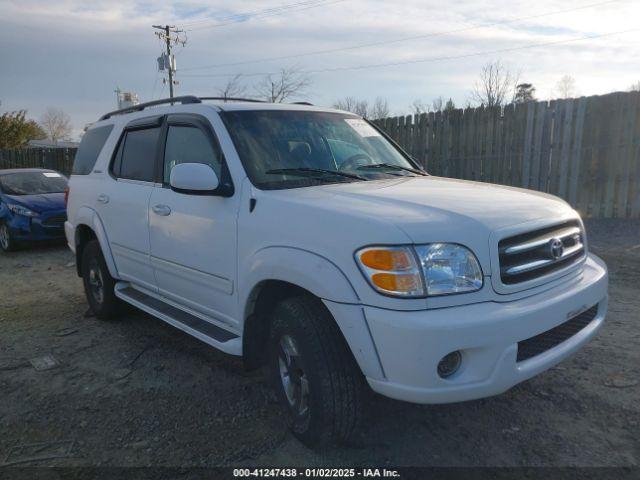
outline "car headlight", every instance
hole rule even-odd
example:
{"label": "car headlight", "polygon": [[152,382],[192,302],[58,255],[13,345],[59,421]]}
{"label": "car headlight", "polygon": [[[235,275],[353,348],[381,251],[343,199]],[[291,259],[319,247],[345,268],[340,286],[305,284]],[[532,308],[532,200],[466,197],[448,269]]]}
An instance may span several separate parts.
{"label": "car headlight", "polygon": [[457,244],[441,243],[413,246],[384,246],[366,247],[356,252],[356,260],[364,275],[375,290],[386,295],[409,298],[472,292],[481,289],[483,284],[483,275],[478,261],[473,253],[467,248]]}
{"label": "car headlight", "polygon": [[457,244],[439,243],[435,243],[415,247],[421,263],[428,295],[437,295],[472,292],[481,289],[483,284],[483,274],[478,261],[473,253],[467,248]]}
{"label": "car headlight", "polygon": [[7,204],[7,208],[13,213],[17,215],[20,215],[30,217],[34,217],[38,215],[38,213],[34,212],[31,210],[25,207],[18,205],[11,204]]}

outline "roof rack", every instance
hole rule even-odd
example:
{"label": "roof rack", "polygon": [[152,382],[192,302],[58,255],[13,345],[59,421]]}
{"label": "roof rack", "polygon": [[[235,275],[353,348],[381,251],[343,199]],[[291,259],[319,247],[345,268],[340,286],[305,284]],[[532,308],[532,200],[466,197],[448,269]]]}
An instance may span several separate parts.
{"label": "roof rack", "polygon": [[[108,119],[115,115],[118,115],[141,111],[149,107],[170,104],[172,105],[177,103],[182,104],[193,104],[202,103],[203,100],[215,100],[227,102],[230,101],[235,101],[257,103],[269,103],[262,100],[245,98],[231,97],[198,97],[190,95],[182,96],[157,100],[134,105],[123,109],[117,110],[107,113],[100,117],[99,121]],[[291,104],[313,106],[313,104],[306,102],[294,102]]]}
{"label": "roof rack", "polygon": [[226,102],[229,101],[250,102],[253,103],[268,103],[266,102],[258,99],[254,99],[235,97],[199,97],[200,100],[217,100]]}
{"label": "roof rack", "polygon": [[202,103],[200,98],[193,96],[181,96],[177,97],[169,98],[143,103],[122,109],[113,111],[103,115],[99,120],[104,120],[116,115],[130,113],[143,110],[149,107],[160,105],[180,103],[181,104],[189,104]]}

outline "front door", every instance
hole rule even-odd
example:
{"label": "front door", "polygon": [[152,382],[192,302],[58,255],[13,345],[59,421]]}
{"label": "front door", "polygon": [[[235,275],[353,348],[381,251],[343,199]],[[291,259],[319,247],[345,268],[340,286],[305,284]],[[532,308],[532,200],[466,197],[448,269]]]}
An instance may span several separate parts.
{"label": "front door", "polygon": [[227,197],[211,195],[193,195],[174,192],[169,187],[171,168],[180,163],[205,163],[213,168],[221,182],[230,181],[219,145],[208,121],[201,116],[180,114],[168,116],[164,152],[162,186],[157,186],[152,190],[149,207],[151,259],[159,293],[173,301],[225,323],[235,326],[236,246],[237,196]]}

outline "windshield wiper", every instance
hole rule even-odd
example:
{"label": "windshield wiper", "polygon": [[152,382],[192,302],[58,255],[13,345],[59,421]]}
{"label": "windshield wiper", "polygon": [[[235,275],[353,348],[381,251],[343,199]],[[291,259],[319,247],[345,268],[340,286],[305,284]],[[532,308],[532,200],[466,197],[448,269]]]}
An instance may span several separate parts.
{"label": "windshield wiper", "polygon": [[302,167],[296,168],[288,168],[272,169],[265,172],[267,174],[294,174],[319,173],[327,175],[331,175],[338,176],[355,179],[366,181],[368,179],[362,176],[355,174],[340,171],[336,171],[327,169],[316,168]]}
{"label": "windshield wiper", "polygon": [[386,168],[395,170],[399,170],[406,171],[420,175],[425,176],[428,174],[423,171],[407,167],[403,167],[403,166],[386,163],[378,163],[376,164],[366,165],[362,165],[357,168],[360,169],[375,169]]}

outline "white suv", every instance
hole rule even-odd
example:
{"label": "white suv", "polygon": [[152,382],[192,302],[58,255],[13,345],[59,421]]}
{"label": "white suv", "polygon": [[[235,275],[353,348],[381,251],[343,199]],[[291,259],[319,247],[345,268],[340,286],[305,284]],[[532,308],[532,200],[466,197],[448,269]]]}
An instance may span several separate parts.
{"label": "white suv", "polygon": [[278,396],[290,413],[292,432],[309,446],[351,438],[362,418],[364,386],[389,397],[416,403],[456,402],[495,395],[553,366],[582,347],[601,328],[607,307],[607,270],[602,260],[587,252],[586,236],[580,216],[564,201],[549,195],[520,189],[430,176],[377,127],[350,113],[298,104],[288,105],[182,97],[140,105],[105,115],[86,132],[78,151],[70,181],[66,234],[90,305],[99,319],[113,318],[123,300],[229,354],[242,356],[248,369],[268,363]]}

